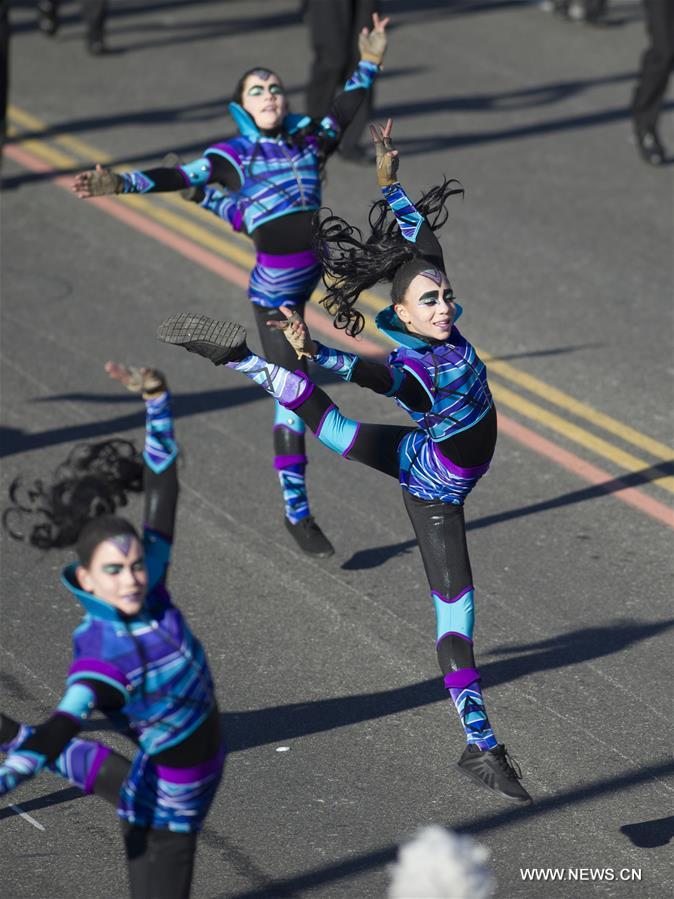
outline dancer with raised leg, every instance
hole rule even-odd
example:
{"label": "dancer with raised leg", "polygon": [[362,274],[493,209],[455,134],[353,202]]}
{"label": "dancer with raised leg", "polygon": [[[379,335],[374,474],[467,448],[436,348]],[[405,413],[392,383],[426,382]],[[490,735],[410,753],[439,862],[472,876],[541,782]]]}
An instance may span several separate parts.
{"label": "dancer with raised leg", "polygon": [[[146,434],[142,464],[131,443],[119,440],[77,447],[57,472],[55,485],[46,489],[40,480],[24,491],[18,481],[12,487],[13,508],[7,509],[3,520],[10,533],[44,549],[76,544],[78,560],[64,569],[62,582],[82,606],[85,616],[73,635],[73,658],[62,699],[49,720],[33,728],[0,714],[0,750],[9,753],[0,767],[0,794],[6,793],[45,768],[64,777],[88,793],[95,793],[114,804],[122,821],[132,899],[188,899],[198,836],[222,776],[225,753],[214,687],[204,651],[165,588],[179,494],[170,396],[162,374],[150,369],[130,369],[112,362],[105,366],[111,377],[145,398]],[[112,724],[140,746],[132,762],[98,742],[76,736],[96,708],[108,716]],[[145,487],[145,521],[142,539],[130,522],[113,514],[126,500],[127,492]],[[38,522],[23,526],[34,510]]]}
{"label": "dancer with raised leg", "polygon": [[[229,107],[240,135],[209,147],[201,157],[186,164],[118,174],[100,167],[78,175],[72,189],[82,198],[118,193],[146,193],[198,189],[202,206],[222,218],[229,226],[250,236],[256,246],[256,264],[251,273],[248,290],[264,352],[273,363],[286,366],[293,364],[293,354],[283,337],[266,325],[269,321],[282,320],[280,305],[289,305],[302,312],[321,276],[320,264],[312,248],[313,240],[312,220],[321,203],[321,175],[327,159],[338,147],[342,134],[357,112],[379,71],[386,48],[386,27],[389,21],[374,14],[372,31],[360,33],[360,62],[326,117],[319,121],[289,113],[284,86],[276,74],[263,66],[250,69],[241,77]],[[305,476],[307,462],[303,423],[298,416],[276,403],[273,431],[274,460],[284,500],[285,525],[302,551],[323,558],[334,551],[310,512]],[[225,190],[207,186],[213,184],[223,185]]]}
{"label": "dancer with raised leg", "polygon": [[405,507],[415,530],[437,615],[437,655],[447,689],[464,728],[467,745],[458,763],[461,772],[512,802],[529,803],[531,798],[520,782],[522,776],[495,735],[488,718],[473,651],[474,583],[467,547],[463,508],[464,500],[489,467],[496,443],[497,420],[484,365],[455,323],[461,313],[445,271],[442,250],[433,232],[447,220],[446,200],[462,191],[457,182],[444,182],[413,205],[397,180],[398,153],[392,147],[390,121],[384,129],[374,129],[378,179],[385,198],[374,205],[369,216],[372,232],[365,241],[359,231],[333,215],[323,219],[317,234],[328,291],[323,303],[335,317],[335,324],[353,335],[362,330],[364,318],[354,306],[361,291],[384,279],[391,282],[392,305],[378,314],[377,325],[400,345],[390,356],[388,366],[313,341],[301,317],[288,307],[283,310],[288,322],[279,325],[296,351],[345,379],[391,398],[416,421],[416,427],[369,424],[347,418],[305,372],[284,369],[249,351],[242,326],[191,314],[176,315],[160,325],[159,338],[241,372],[302,418],[322,444],[346,458],[356,460],[400,480]]}

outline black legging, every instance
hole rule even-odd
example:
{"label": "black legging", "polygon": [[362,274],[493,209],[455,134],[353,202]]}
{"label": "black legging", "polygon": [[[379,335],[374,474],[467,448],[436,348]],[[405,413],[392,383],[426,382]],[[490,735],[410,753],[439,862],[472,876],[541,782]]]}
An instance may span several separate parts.
{"label": "black legging", "polygon": [[[300,370],[306,373],[307,369],[307,358],[298,359],[295,352],[281,330],[271,328],[267,326],[267,321],[286,321],[284,316],[279,309],[261,307],[253,303],[255,319],[263,349],[264,355],[269,362],[279,365],[292,371]],[[285,427],[274,428],[273,437],[274,452],[276,456],[293,456],[306,454],[304,434],[297,433],[289,428]],[[304,305],[298,305],[293,308],[303,317]]]}
{"label": "black legging", "polygon": [[[417,538],[430,589],[446,597],[458,596],[464,589],[472,586],[472,574],[466,538],[463,506],[442,502],[419,499],[403,489],[403,500]],[[398,448],[403,437],[415,428],[400,426],[360,423],[355,439],[345,456],[398,479],[400,470]],[[448,635],[439,642],[437,649],[438,661],[443,674],[463,668],[475,668],[472,644],[455,635]],[[321,388],[315,387],[310,397],[294,411],[315,434],[332,401]],[[473,440],[473,450],[478,458],[484,459],[485,447],[492,452],[496,425],[494,412],[481,430],[485,446],[481,447]]]}
{"label": "black legging", "polygon": [[197,833],[180,833],[167,830],[141,828],[122,821],[122,829],[127,857],[131,899],[189,899],[196,851]]}

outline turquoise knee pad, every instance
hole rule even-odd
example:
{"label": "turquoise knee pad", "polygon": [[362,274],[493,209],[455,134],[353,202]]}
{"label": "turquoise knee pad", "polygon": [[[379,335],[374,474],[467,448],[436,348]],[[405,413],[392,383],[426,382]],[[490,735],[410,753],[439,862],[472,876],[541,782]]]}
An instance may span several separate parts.
{"label": "turquoise knee pad", "polygon": [[298,434],[303,434],[306,428],[305,423],[292,411],[281,406],[277,400],[274,400],[275,410],[274,427],[284,427]]}
{"label": "turquoise knee pad", "polygon": [[472,641],[474,624],[474,589],[472,586],[464,589],[457,597],[450,601],[436,591],[432,591],[436,614],[436,642],[449,634],[456,634]]}
{"label": "turquoise knee pad", "polygon": [[358,431],[359,422],[344,417],[336,406],[332,406],[327,412],[320,424],[315,435],[319,441],[333,451],[344,456],[352,446]]}

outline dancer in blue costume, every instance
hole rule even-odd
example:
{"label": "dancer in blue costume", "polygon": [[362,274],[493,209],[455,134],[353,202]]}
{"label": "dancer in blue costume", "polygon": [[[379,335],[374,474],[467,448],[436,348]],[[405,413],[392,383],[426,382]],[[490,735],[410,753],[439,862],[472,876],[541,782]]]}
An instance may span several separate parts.
{"label": "dancer in blue costume", "polygon": [[[109,375],[146,399],[146,438],[142,464],[131,443],[120,440],[76,447],[48,491],[40,481],[24,492],[16,481],[11,494],[16,504],[5,513],[4,523],[16,537],[16,521],[35,509],[40,520],[26,536],[41,549],[75,543],[79,560],[64,569],[62,582],[84,609],[84,618],[73,634],[73,656],[63,697],[49,720],[32,728],[0,714],[0,750],[9,753],[0,767],[0,794],[5,794],[45,768],[64,777],[88,793],[96,793],[114,804],[122,822],[132,899],[185,899],[189,896],[197,836],[215,795],[223,769],[225,751],[213,683],[204,651],[166,589],[178,492],[171,401],[163,376],[150,369],[131,369],[108,362]],[[96,708],[140,747],[132,762],[98,742],[76,736]],[[118,505],[125,503],[127,490],[146,490],[143,539],[128,521],[112,514]]]}
{"label": "dancer in blue costume", "polygon": [[378,315],[376,324],[398,344],[386,366],[313,341],[301,317],[288,306],[283,310],[288,322],[279,324],[296,351],[345,379],[391,398],[415,420],[416,427],[367,424],[346,418],[325,393],[301,371],[290,372],[249,351],[242,326],[188,314],[176,315],[161,325],[158,337],[242,372],[302,418],[320,442],[346,458],[357,460],[400,480],[406,509],[415,529],[437,616],[437,655],[447,689],[463,725],[467,744],[458,764],[463,773],[512,802],[529,803],[532,799],[521,783],[521,774],[497,739],[488,719],[473,650],[474,584],[466,540],[463,506],[466,497],[488,468],[496,445],[496,413],[483,363],[455,323],[461,313],[445,271],[442,249],[433,232],[447,220],[446,200],[462,191],[458,182],[448,182],[428,192],[415,207],[397,180],[398,156],[391,143],[391,122],[384,129],[374,130],[378,178],[384,197],[370,212],[371,235],[365,241],[359,231],[332,214],[323,220],[317,234],[328,292],[323,304],[335,317],[335,325],[357,335],[365,321],[354,305],[363,290],[382,280],[392,281],[392,304]]}
{"label": "dancer in blue costume", "polygon": [[[195,188],[201,190],[202,206],[218,215],[235,230],[250,235],[258,252],[248,287],[264,352],[270,360],[285,367],[293,363],[293,355],[286,341],[267,324],[282,319],[280,305],[291,305],[301,314],[320,277],[321,267],[314,252],[312,220],[321,203],[321,174],[327,158],[337,149],[342,133],[355,115],[378,72],[385,52],[387,20],[373,15],[373,29],[360,34],[361,61],[323,121],[289,113],[283,85],[276,74],[261,66],[248,70],[240,79],[229,107],[240,135],[209,147],[200,158],[180,166],[116,174],[100,167],[77,176],[72,189],[82,198],[114,193],[144,193]],[[303,551],[321,557],[332,555],[333,548],[310,513],[305,477],[307,461],[304,436],[305,426],[298,416],[276,403],[274,426],[274,463],[284,497],[285,525]],[[207,186],[221,184],[226,190]]]}

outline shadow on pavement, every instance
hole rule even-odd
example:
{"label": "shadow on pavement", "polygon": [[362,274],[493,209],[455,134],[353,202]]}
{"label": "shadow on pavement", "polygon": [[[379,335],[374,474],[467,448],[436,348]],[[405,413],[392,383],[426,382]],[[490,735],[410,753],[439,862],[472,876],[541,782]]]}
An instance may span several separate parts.
{"label": "shadow on pavement", "polygon": [[600,483],[569,492],[553,498],[518,508],[490,515],[468,522],[466,526],[467,530],[476,530],[507,521],[557,508],[564,507],[619,492],[628,488],[643,486],[674,474],[674,461],[667,461]]}
{"label": "shadow on pavement", "polygon": [[[589,801],[643,784],[674,772],[674,762],[668,761],[626,771],[619,775],[558,792],[555,796],[537,800],[534,796],[534,804],[523,808],[509,809],[471,818],[458,818],[444,822],[446,826],[456,831],[473,835],[482,834],[496,829],[539,819],[552,812]],[[271,886],[233,894],[222,894],[216,899],[269,899],[273,896],[286,894],[280,891],[299,891],[342,880],[378,868],[395,861],[398,846],[390,844],[384,847],[273,882]]]}
{"label": "shadow on pavement", "polygon": [[[433,678],[403,687],[366,694],[337,697],[241,712],[226,712],[221,715],[229,749],[235,752],[379,718],[432,704],[447,699],[439,674]],[[666,621],[653,623],[624,620],[589,628],[584,628],[537,642],[492,650],[487,656],[517,653],[513,658],[485,661],[485,654],[477,659],[483,682],[489,688],[539,672],[565,668],[619,652],[636,643],[654,637],[674,626],[674,618]],[[429,653],[432,636],[429,632]]]}
{"label": "shadow on pavement", "polygon": [[668,844],[674,836],[674,816],[621,826],[620,831],[627,836],[634,845],[641,848],[653,848]]}

